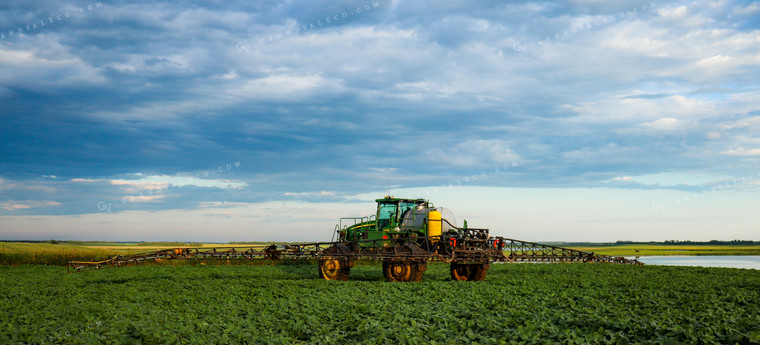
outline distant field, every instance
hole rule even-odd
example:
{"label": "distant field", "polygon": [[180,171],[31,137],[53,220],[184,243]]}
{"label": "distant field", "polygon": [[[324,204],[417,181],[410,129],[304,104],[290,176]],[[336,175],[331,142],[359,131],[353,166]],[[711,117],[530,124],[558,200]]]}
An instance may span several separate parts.
{"label": "distant field", "polygon": [[[97,261],[104,260],[117,255],[131,255],[163,249],[182,247],[197,247],[201,248],[218,247],[254,247],[260,249],[272,243],[258,242],[228,244],[210,243],[153,242],[127,243],[105,242],[81,242],[71,243],[65,242],[57,244],[43,243],[0,242],[0,265],[36,264],[55,265],[65,265],[69,260],[86,261]],[[760,245],[686,245],[634,244],[599,246],[592,246],[568,243],[558,245],[566,247],[604,255],[633,257],[634,256],[691,255],[760,255]]]}
{"label": "distant field", "polygon": [[69,261],[101,261],[117,255],[131,255],[165,249],[180,247],[250,247],[263,248],[268,245],[264,243],[248,244],[210,244],[171,242],[152,242],[128,243],[106,242],[79,242],[73,243],[63,242],[58,244],[44,243],[0,242],[0,265],[40,264],[47,265],[64,265]]}
{"label": "distant field", "polygon": [[95,261],[103,260],[111,256],[118,255],[121,250],[111,249],[93,248],[82,245],[38,243],[2,242],[0,245],[0,264],[5,265],[32,264],[55,265],[65,265],[68,260]]}

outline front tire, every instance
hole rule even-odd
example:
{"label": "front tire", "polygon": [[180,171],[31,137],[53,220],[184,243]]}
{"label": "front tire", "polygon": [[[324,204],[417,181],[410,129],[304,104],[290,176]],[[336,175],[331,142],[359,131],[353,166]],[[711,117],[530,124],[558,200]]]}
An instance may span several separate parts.
{"label": "front tire", "polygon": [[350,273],[350,268],[347,263],[346,259],[338,258],[326,258],[320,260],[319,265],[319,273],[320,277],[326,280],[334,280],[347,281]]}
{"label": "front tire", "polygon": [[383,261],[383,272],[387,282],[418,282],[422,280],[423,273],[426,269],[426,263],[413,262],[409,261]]}
{"label": "front tire", "polygon": [[319,260],[318,270],[321,278],[328,280],[334,280],[347,281],[350,273],[350,269],[353,265],[353,258],[349,255],[351,251],[348,247],[342,244],[338,244],[326,249],[323,256]]}
{"label": "front tire", "polygon": [[481,281],[485,279],[487,271],[489,268],[489,263],[477,264],[464,264],[453,262],[450,267],[450,272],[452,280],[459,281]]}
{"label": "front tire", "polygon": [[397,245],[394,251],[399,256],[383,261],[383,272],[387,282],[418,282],[422,280],[423,273],[427,268],[426,262],[414,257],[422,255],[425,253],[416,243],[406,243],[402,245]]}

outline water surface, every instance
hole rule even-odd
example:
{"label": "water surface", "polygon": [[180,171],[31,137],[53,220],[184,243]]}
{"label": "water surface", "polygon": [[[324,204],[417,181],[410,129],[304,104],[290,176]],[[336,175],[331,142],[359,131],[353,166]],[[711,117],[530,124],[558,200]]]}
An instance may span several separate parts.
{"label": "water surface", "polygon": [[686,266],[717,267],[743,268],[752,269],[760,269],[760,256],[642,256],[636,259],[648,265],[663,265]]}

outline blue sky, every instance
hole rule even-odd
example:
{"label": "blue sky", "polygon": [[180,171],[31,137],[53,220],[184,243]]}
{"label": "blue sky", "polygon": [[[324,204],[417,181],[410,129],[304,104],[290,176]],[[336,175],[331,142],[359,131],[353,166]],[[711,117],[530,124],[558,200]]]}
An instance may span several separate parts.
{"label": "blue sky", "polygon": [[760,239],[760,77],[760,3],[756,1],[578,1],[558,2],[451,2],[444,4],[393,1],[183,2],[147,1],[14,1],[0,6],[0,239],[180,240],[185,241],[328,240],[339,217],[373,213],[373,200],[386,194],[427,198],[475,226],[491,228],[493,234],[529,240],[570,241]]}

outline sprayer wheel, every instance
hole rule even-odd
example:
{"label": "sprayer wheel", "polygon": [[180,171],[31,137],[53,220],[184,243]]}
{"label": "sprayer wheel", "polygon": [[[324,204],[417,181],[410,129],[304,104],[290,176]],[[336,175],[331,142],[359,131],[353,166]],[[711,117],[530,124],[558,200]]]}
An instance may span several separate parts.
{"label": "sprayer wheel", "polygon": [[426,268],[426,263],[417,263],[409,261],[383,261],[383,272],[387,282],[419,282],[422,278],[422,273]]}
{"label": "sprayer wheel", "polygon": [[321,278],[328,280],[336,280],[347,281],[350,273],[350,268],[347,264],[345,259],[339,258],[326,258],[320,260],[319,265],[319,273]]}
{"label": "sprayer wheel", "polygon": [[488,268],[488,264],[464,264],[453,262],[450,267],[451,279],[458,281],[479,281],[485,279]]}

